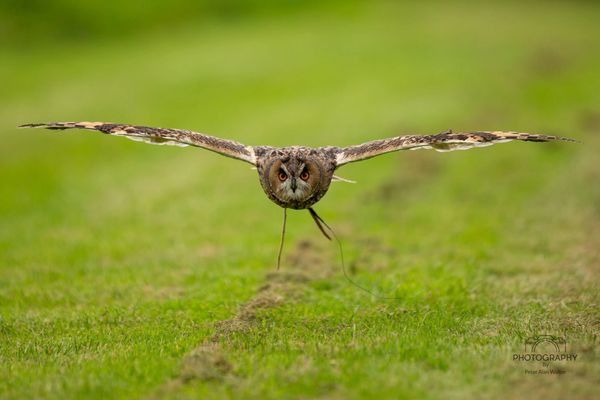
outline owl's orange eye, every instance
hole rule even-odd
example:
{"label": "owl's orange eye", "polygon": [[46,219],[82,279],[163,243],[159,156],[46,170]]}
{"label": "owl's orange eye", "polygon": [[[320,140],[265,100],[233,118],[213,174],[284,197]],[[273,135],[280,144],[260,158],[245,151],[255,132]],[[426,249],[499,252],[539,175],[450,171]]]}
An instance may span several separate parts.
{"label": "owl's orange eye", "polygon": [[305,170],[301,173],[300,177],[303,181],[307,181],[309,177],[309,172],[306,170]]}
{"label": "owl's orange eye", "polygon": [[282,171],[280,171],[278,175],[279,180],[282,182],[284,182],[288,177],[286,173]]}

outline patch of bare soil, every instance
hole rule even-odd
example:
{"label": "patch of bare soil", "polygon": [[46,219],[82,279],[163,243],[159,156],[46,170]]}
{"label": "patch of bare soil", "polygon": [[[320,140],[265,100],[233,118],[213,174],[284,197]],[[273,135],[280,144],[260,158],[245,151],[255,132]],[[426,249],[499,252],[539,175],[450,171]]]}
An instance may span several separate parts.
{"label": "patch of bare soil", "polygon": [[249,331],[260,322],[260,312],[277,307],[284,303],[301,297],[304,289],[308,283],[315,279],[321,279],[331,276],[337,266],[328,262],[328,242],[324,239],[319,238],[314,240],[300,240],[285,258],[280,271],[273,271],[266,274],[265,282],[257,291],[256,295],[240,306],[236,314],[230,319],[216,322],[214,326],[215,332],[199,346],[191,351],[183,358],[177,375],[170,379],[159,387],[149,398],[156,399],[168,397],[175,391],[179,390],[182,386],[194,381],[221,381],[235,378],[235,368],[226,357],[223,346],[233,335]]}

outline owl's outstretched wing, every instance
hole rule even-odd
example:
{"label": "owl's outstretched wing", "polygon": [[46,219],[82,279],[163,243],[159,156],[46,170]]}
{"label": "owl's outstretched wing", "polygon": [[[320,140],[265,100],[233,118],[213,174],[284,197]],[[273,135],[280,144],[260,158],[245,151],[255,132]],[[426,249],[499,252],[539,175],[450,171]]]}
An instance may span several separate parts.
{"label": "owl's outstretched wing", "polygon": [[465,150],[477,147],[483,147],[514,140],[538,142],[544,142],[557,140],[570,141],[576,140],[560,137],[516,132],[490,131],[484,131],[461,133],[455,133],[448,131],[439,134],[422,136],[414,135],[401,136],[364,143],[339,149],[336,155],[337,166],[366,159],[390,152],[401,150],[432,149],[442,152],[457,150]]}
{"label": "owl's outstretched wing", "polygon": [[123,136],[133,140],[162,145],[193,146],[204,148],[229,157],[238,159],[256,166],[256,158],[253,147],[244,145],[234,141],[223,139],[187,130],[163,128],[156,128],[124,124],[119,124],[99,122],[53,122],[51,123],[37,123],[21,125],[20,128],[44,128],[56,130],[60,130],[74,128],[94,130],[110,135]]}

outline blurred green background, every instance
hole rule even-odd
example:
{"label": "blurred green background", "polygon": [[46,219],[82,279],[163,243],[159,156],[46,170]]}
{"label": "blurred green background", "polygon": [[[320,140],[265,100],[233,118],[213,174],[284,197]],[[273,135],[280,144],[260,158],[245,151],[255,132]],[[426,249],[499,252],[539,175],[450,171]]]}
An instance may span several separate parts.
{"label": "blurred green background", "polygon": [[[187,1],[8,1],[0,2],[0,127],[0,398],[464,398],[592,398],[598,377],[600,174],[598,153],[600,122],[600,6],[593,2],[445,2]],[[338,175],[358,181],[356,185],[335,183],[316,209],[344,240],[347,264],[354,279],[379,294],[400,298],[389,302],[367,295],[344,281],[335,247],[324,241],[305,212],[290,213],[283,271],[274,273],[282,211],[264,196],[256,175],[247,165],[198,149],[151,146],[92,133],[19,130],[15,126],[31,121],[103,121],[191,129],[256,145],[346,145],[407,133],[436,133],[446,130],[513,130],[579,138],[583,143],[510,143],[464,153],[402,152],[343,167]],[[527,376],[529,366],[511,361],[529,336],[544,333],[565,336],[578,361],[550,366],[568,371],[563,375]]]}

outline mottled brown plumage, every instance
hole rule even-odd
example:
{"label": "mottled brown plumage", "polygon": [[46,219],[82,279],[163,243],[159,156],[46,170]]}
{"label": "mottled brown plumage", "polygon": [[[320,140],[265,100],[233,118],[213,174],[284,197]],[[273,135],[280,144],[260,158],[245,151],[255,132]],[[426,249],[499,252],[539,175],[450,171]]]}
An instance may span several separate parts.
{"label": "mottled brown plumage", "polygon": [[53,122],[21,125],[26,128],[44,128],[58,130],[76,128],[100,131],[106,134],[125,137],[154,144],[201,147],[218,153],[250,163],[257,168],[261,184],[269,199],[283,208],[306,209],[318,202],[326,193],[332,180],[336,178],[333,172],[340,166],[386,153],[400,150],[433,149],[443,152],[489,146],[493,144],[514,140],[541,142],[560,140],[572,141],[572,139],[553,136],[515,132],[487,131],[456,133],[449,131],[438,134],[422,136],[412,135],[394,137],[347,147],[335,147],[331,146],[315,148],[296,146],[281,148],[266,146],[247,146],[240,143],[187,130],[147,127],[134,125],[97,122]]}
{"label": "mottled brown plumage", "polygon": [[556,140],[573,140],[559,137],[515,132],[487,131],[462,133],[444,132],[439,134],[423,136],[414,135],[400,136],[347,147],[335,147],[331,146],[315,148],[296,146],[281,148],[266,146],[247,146],[237,142],[186,130],[147,127],[134,125],[97,122],[53,122],[21,125],[25,128],[44,128],[56,130],[75,128],[99,131],[106,134],[126,137],[133,140],[162,145],[193,146],[207,149],[223,155],[250,163],[256,167],[262,187],[269,199],[284,209],[284,216],[281,240],[277,261],[277,268],[279,268],[285,233],[286,210],[290,208],[295,209],[308,209],[311,216],[322,233],[331,240],[333,232],[311,207],[326,194],[332,180],[345,180],[335,176],[334,171],[340,166],[390,152],[401,150],[430,149],[441,151],[463,150],[475,147],[482,147],[513,140],[541,142]]}

